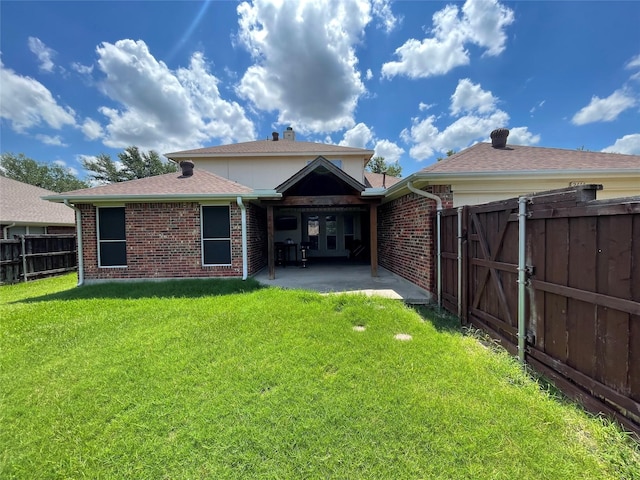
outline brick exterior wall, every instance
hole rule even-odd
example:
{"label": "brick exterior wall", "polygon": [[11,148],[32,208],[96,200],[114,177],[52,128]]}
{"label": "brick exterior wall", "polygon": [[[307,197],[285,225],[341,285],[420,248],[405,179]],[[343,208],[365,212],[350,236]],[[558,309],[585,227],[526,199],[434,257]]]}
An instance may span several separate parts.
{"label": "brick exterior wall", "polygon": [[[435,229],[436,201],[411,193],[403,196],[380,206],[378,212],[378,252],[379,264],[383,267],[423,288],[432,293],[436,293],[435,269],[436,257]],[[427,186],[422,190],[438,195],[442,200],[443,208],[451,208],[453,204],[453,196],[449,185]]]}
{"label": "brick exterior wall", "polygon": [[99,280],[157,278],[238,277],[242,277],[242,249],[241,210],[234,201],[230,206],[232,262],[232,266],[202,266],[201,245],[200,204],[192,202],[178,202],[174,203],[126,203],[125,208],[127,267],[98,268],[96,224],[96,207],[92,205],[78,205],[82,213],[82,230],[84,269],[85,281]]}
{"label": "brick exterior wall", "polygon": [[267,220],[266,209],[253,204],[247,204],[247,239],[248,261],[248,274],[253,275],[265,267],[267,263]]}

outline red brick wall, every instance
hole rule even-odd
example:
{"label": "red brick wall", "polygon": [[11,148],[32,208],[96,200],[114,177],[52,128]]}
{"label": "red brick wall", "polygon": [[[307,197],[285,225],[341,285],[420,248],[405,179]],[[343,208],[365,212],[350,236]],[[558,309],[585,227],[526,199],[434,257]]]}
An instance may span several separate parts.
{"label": "red brick wall", "polygon": [[267,260],[267,224],[266,209],[253,204],[247,204],[247,222],[248,266],[248,274],[252,275],[256,273],[266,266]]}
{"label": "red brick wall", "polygon": [[[419,286],[431,292],[436,294],[435,268],[436,256],[434,219],[436,212],[436,202],[413,193],[409,194],[379,206],[378,217],[378,251],[379,265],[409,280]],[[443,201],[443,208],[452,208],[453,202],[450,186],[426,186],[423,190],[440,196]]]}
{"label": "red brick wall", "polygon": [[177,203],[129,203],[125,205],[127,261],[127,267],[105,268],[98,268],[96,225],[96,207],[89,205],[78,205],[82,212],[82,227],[84,270],[85,280],[157,278],[232,277],[242,276],[241,213],[235,202],[231,204],[231,226],[232,266],[202,267],[201,249],[200,204],[191,202]]}

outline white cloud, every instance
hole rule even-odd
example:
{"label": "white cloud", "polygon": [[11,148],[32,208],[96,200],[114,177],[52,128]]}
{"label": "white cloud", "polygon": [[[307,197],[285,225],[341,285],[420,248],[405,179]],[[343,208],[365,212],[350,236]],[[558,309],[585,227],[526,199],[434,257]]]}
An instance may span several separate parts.
{"label": "white cloud", "polygon": [[631,154],[636,155],[640,155],[640,132],[635,134],[626,135],[621,138],[617,139],[614,144],[602,150],[603,152],[614,153]]}
{"label": "white cloud", "polygon": [[37,134],[36,139],[47,145],[67,147],[69,145],[64,143],[62,139],[59,135],[53,136],[42,134]]}
{"label": "white cloud", "polygon": [[69,173],[77,177],[79,173],[77,169],[72,167],[68,167],[67,164],[64,160],[55,160],[53,163],[63,168]]}
{"label": "white cloud", "polygon": [[80,128],[87,139],[91,140],[95,140],[103,136],[103,131],[102,127],[100,123],[90,118],[86,118]]}
{"label": "white cloud", "polygon": [[[217,87],[219,80],[209,72],[208,67],[202,54],[197,51],[191,58],[189,67],[172,71],[164,63],[155,59],[144,42],[124,39],[112,44],[106,42],[97,47],[98,67],[105,76],[101,83],[102,90],[110,98],[119,104],[119,108],[103,106],[98,110],[107,118],[108,123],[105,127],[104,144],[115,149],[137,144],[142,149],[152,149],[162,152],[179,149],[196,147],[216,137],[223,143],[252,140],[256,137],[253,123],[246,117],[244,109],[237,103],[223,100]],[[97,133],[94,124],[85,123],[83,131],[87,134]]]}
{"label": "white cloud", "polygon": [[87,66],[83,65],[78,62],[74,62],[71,64],[71,68],[82,75],[89,75],[93,72],[94,66],[92,65]]}
{"label": "white cloud", "polygon": [[420,102],[418,106],[420,111],[425,111],[430,109],[437,105],[435,104],[426,104],[422,102]]}
{"label": "white cloud", "polygon": [[375,149],[374,157],[381,157],[385,158],[385,161],[389,163],[394,163],[400,160],[401,156],[406,151],[400,147],[395,143],[385,139],[376,142]]}
{"label": "white cloud", "polygon": [[302,133],[324,133],[352,127],[355,123],[353,117],[358,100],[366,91],[357,67],[358,60],[355,54],[355,47],[361,40],[365,28],[372,18],[370,2],[363,0],[350,1],[332,0],[306,0],[276,3],[264,0],[258,0],[251,4],[244,2],[238,6],[239,24],[239,39],[254,58],[255,64],[247,69],[236,88],[238,95],[250,101],[258,110],[277,111],[279,124],[294,125]]}
{"label": "white cloud", "polygon": [[638,54],[638,55],[629,60],[625,66],[626,69],[631,69],[640,68],[640,54]]}
{"label": "white cloud", "polygon": [[[479,84],[474,84],[468,79],[461,79],[451,97],[450,110],[453,116],[460,117],[440,131],[436,123],[438,119],[435,114],[422,119],[418,117],[412,119],[412,126],[401,131],[401,138],[410,145],[410,155],[417,160],[425,160],[438,152],[444,153],[450,150],[458,151],[478,141],[486,141],[491,131],[497,128],[507,126],[510,118],[507,113],[497,108],[499,99],[490,92],[483,90]],[[510,129],[509,143],[530,145],[539,142],[540,137],[529,132],[527,127],[518,127]]]}
{"label": "white cloud", "polygon": [[69,108],[64,108],[57,104],[51,93],[44,85],[32,78],[16,74],[13,70],[6,68],[0,59],[0,102],[0,117],[9,121],[13,130],[19,133],[24,133],[27,129],[44,124],[55,129],[60,129],[66,125],[75,125],[75,112]]}
{"label": "white cloud", "polygon": [[395,17],[391,10],[390,2],[387,0],[372,0],[372,5],[373,13],[379,20],[379,26],[381,27],[388,33],[395,29],[395,28],[402,20],[402,18]]}
{"label": "white cloud", "polygon": [[623,89],[619,89],[606,98],[601,98],[593,96],[590,103],[575,114],[571,122],[576,125],[582,125],[595,122],[604,121],[612,121],[616,119],[619,114],[637,104],[637,99],[628,92]]}
{"label": "white cloud", "polygon": [[39,39],[35,37],[28,37],[28,45],[31,52],[35,54],[40,62],[39,69],[43,71],[51,73],[55,66],[51,58],[56,54],[54,50],[48,47]]}
{"label": "white cloud", "polygon": [[510,129],[508,139],[508,143],[516,145],[535,145],[539,143],[541,138],[540,135],[529,132],[527,127],[516,127]]}
{"label": "white cloud", "polygon": [[350,129],[346,131],[342,140],[338,145],[359,148],[367,148],[373,138],[373,133],[367,125],[363,123],[359,123]]}
{"label": "white cloud", "polygon": [[371,69],[367,69],[366,74],[365,76],[366,80],[371,80],[373,77],[373,73]]}
{"label": "white cloud", "polygon": [[533,115],[533,114],[537,109],[542,108],[546,101],[547,100],[542,100],[534,105],[530,110],[529,113]]}
{"label": "white cloud", "polygon": [[452,115],[457,115],[463,112],[469,112],[476,111],[481,114],[490,112],[495,110],[497,100],[490,91],[486,91],[482,90],[479,84],[474,84],[467,78],[459,80],[455,91],[451,97],[451,106],[450,108]]}
{"label": "white cloud", "polygon": [[392,61],[382,65],[382,76],[390,78],[396,75],[405,75],[411,78],[423,78],[436,75],[442,75],[459,66],[469,64],[469,52],[464,45],[470,43],[486,49],[483,55],[497,56],[505,49],[506,37],[505,28],[514,21],[513,11],[494,0],[467,0],[461,10],[455,5],[448,5],[434,14],[432,18],[433,23],[432,36],[422,40],[410,39],[394,51],[399,61]]}

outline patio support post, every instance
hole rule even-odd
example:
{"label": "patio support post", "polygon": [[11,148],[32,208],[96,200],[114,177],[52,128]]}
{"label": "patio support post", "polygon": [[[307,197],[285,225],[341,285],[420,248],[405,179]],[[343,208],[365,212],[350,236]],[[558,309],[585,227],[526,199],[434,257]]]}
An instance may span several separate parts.
{"label": "patio support post", "polygon": [[377,225],[377,205],[372,203],[369,208],[370,216],[370,247],[371,269],[371,277],[378,277],[378,256],[377,247],[378,249],[377,232],[378,228]]}
{"label": "patio support post", "polygon": [[274,220],[273,205],[267,205],[267,228],[268,236],[267,234],[268,250],[268,262],[269,280],[275,279],[275,270],[274,247]]}

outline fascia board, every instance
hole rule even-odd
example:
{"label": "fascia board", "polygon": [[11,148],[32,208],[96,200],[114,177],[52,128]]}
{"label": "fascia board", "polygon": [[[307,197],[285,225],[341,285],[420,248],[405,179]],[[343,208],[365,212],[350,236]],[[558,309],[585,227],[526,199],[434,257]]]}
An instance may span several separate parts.
{"label": "fascia board", "polygon": [[165,195],[161,194],[151,195],[89,195],[74,196],[53,195],[42,197],[45,200],[62,203],[67,200],[71,203],[102,203],[125,202],[161,202],[184,201],[221,200],[236,200],[238,196],[246,200],[255,200],[261,198],[281,198],[280,194],[273,192],[263,192],[259,193],[255,192],[247,193],[206,194],[181,194]]}

